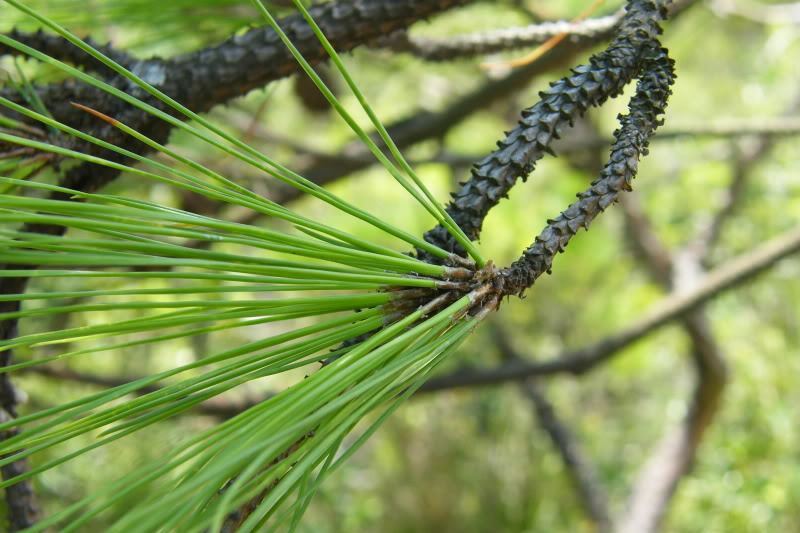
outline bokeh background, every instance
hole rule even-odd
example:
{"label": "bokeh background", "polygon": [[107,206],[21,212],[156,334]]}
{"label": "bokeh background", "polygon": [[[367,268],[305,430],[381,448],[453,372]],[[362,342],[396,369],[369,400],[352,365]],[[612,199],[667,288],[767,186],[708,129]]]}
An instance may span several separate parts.
{"label": "bokeh background", "polygon": [[[740,183],[732,210],[705,259],[708,267],[717,267],[800,224],[800,67],[800,17],[775,17],[767,4],[698,1],[665,26],[664,42],[676,61],[678,76],[661,138],[654,141],[626,206],[614,206],[556,260],[554,270],[523,298],[505,302],[492,327],[479,331],[443,369],[492,367],[502,361],[501,345],[530,360],[546,360],[606,338],[638,320],[668,294],[638,252],[631,214],[638,209],[662,244],[680,259],[730,200],[732,182]],[[519,382],[418,394],[399,410],[357,454],[321,488],[300,529],[317,532],[408,532],[593,531],[593,527],[561,456],[537,417],[535,405]],[[703,310],[730,375],[717,414],[706,432],[690,472],[680,482],[662,529],[668,532],[800,531],[800,257],[789,257],[756,278],[716,296]],[[612,516],[622,514],[638,474],[663,437],[683,422],[696,380],[691,343],[679,321],[656,330],[587,374],[547,376],[534,384],[594,469],[598,486],[607,493]],[[141,57],[170,56],[202,47],[259,23],[255,11],[244,0],[82,0],[33,0],[29,2],[80,35],[111,42]],[[488,217],[479,246],[499,266],[513,262],[549,218],[561,211],[592,178],[607,146],[596,141],[610,136],[628,93],[589,113],[564,142],[563,158],[545,157],[527,183],[520,183]],[[362,47],[345,58],[360,85],[387,125],[409,117],[435,117],[471,91],[509,75],[504,61],[524,55],[529,49],[436,63],[384,48]],[[319,168],[322,153],[345,158],[353,152],[350,130],[300,80],[290,77],[209,113],[212,118],[297,170]],[[497,98],[482,101],[438,135],[404,150],[441,200],[469,173],[469,163],[487,153],[547,85],[601,46],[570,57]],[[39,478],[36,486],[46,509],[57,509],[80,498],[116,471],[140,463],[189,432],[218,422],[218,416],[200,411],[106,447]],[[141,375],[244,340],[241,333],[226,333],[74,363],[58,376],[28,373],[18,382],[27,395],[27,410],[49,405],[98,389],[66,372],[110,378]],[[411,36],[437,38],[575,17],[589,2],[524,0],[476,3],[413,26]],[[377,166],[343,174],[329,185],[336,193],[419,235],[432,223]],[[108,190],[231,217],[239,214],[123,175]],[[184,152],[263,193],[272,195],[276,187],[229,160],[215,157],[178,134],[171,141]],[[284,378],[249,384],[224,399],[231,405],[255,398],[290,382]],[[292,207],[347,227],[335,209],[301,198]],[[0,5],[0,30],[35,27],[8,7]],[[53,74],[21,61],[21,67],[41,82]],[[330,78],[340,97],[353,110],[357,105],[334,76]],[[608,0],[593,16],[613,13],[620,3]],[[758,134],[774,125],[781,134]],[[29,328],[63,326],[32,323]]]}

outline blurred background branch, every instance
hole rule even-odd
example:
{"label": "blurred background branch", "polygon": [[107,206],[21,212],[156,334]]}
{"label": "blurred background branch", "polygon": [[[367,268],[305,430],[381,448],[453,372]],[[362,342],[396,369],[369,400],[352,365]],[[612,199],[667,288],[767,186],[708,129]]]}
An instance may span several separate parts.
{"label": "blurred background branch", "polygon": [[[709,3],[670,25],[664,39],[681,64],[676,107],[651,144],[655,156],[648,160],[642,192],[629,196],[564,258],[557,276],[538,287],[534,302],[509,302],[502,334],[490,333],[463,348],[464,361],[429,381],[414,401],[399,413],[359,465],[315,505],[315,523],[351,531],[368,524],[399,528],[384,517],[402,512],[404,527],[422,531],[475,528],[574,530],[589,522],[599,531],[696,531],[686,524],[709,526],[710,514],[746,516],[753,531],[791,523],[796,495],[780,466],[792,447],[791,387],[773,376],[792,376],[797,318],[793,278],[798,262],[782,260],[799,251],[793,157],[785,154],[800,132],[796,106],[783,106],[798,42],[791,30],[793,4],[760,5],[726,2]],[[348,59],[369,84],[380,111],[391,118],[390,133],[441,194],[475,162],[536,91],[611,37],[620,13],[570,26],[571,37],[538,61],[497,76],[477,69],[481,56],[531,46],[564,29],[564,21],[584,5],[556,6],[524,1],[486,3],[437,3],[433,29],[374,27],[351,43],[368,45]],[[289,74],[294,67],[276,61],[273,78],[250,71],[248,61],[229,61],[234,84],[219,83],[220,78],[177,88],[207,100],[210,116],[246,137],[261,150],[278,152],[294,168],[391,216],[407,217],[373,169],[373,159],[321,110],[312,110],[297,88],[300,82],[268,84],[271,92],[230,100]],[[569,156],[570,166],[544,160],[533,184],[520,188],[497,211],[505,230],[489,226],[482,244],[506,260],[514,256],[536,220],[558,207],[594,173],[610,140],[606,133],[620,107],[595,113],[552,145],[555,153]],[[22,378],[34,404],[47,405],[49,396],[121,385],[139,377],[136,365],[83,364],[33,368]],[[171,431],[218,422],[266,399],[283,384],[272,382],[200,404]],[[312,210],[317,207],[292,189],[263,181],[232,165],[224,173],[277,201]],[[143,365],[158,365],[241,339],[211,336],[191,345],[137,353]],[[197,214],[230,215],[242,223],[272,226],[274,222],[248,210],[222,213],[223,206],[187,195],[166,200]],[[47,78],[35,82],[44,100],[59,114],[69,99],[93,98],[83,87]],[[82,60],[47,35],[20,30],[15,35],[87,69],[103,68]],[[566,471],[553,470],[547,454],[515,414],[519,408],[527,421],[532,411]],[[579,496],[576,519],[571,515],[572,499],[557,503],[561,473]],[[229,44],[258,46],[264,33],[242,26]],[[152,52],[115,45],[107,50],[132,65]],[[125,178],[116,187],[160,202],[164,191],[143,189]],[[182,56],[185,67],[213,49],[235,51],[208,43]],[[689,359],[662,374],[664,354],[685,352]],[[728,369],[746,361],[755,366],[738,371],[722,402]],[[102,184],[116,178],[85,168],[87,182]],[[62,488],[41,486],[42,497],[53,500]],[[693,380],[684,392],[678,379],[686,369]],[[510,445],[530,447],[530,456],[507,451]],[[719,516],[720,529],[737,531],[730,520]],[[756,274],[770,269],[769,279],[747,284]],[[634,451],[653,438],[658,444],[639,455]],[[174,143],[189,152],[194,148],[176,135]],[[543,380],[564,373],[582,380]],[[494,367],[485,354],[505,353]],[[24,396],[9,385],[6,391],[16,401]],[[614,512],[615,501],[627,501],[623,513]],[[138,68],[170,62],[152,58]],[[482,388],[509,382],[520,388]],[[128,458],[144,452],[121,448]],[[519,516],[517,523],[500,522],[507,516]],[[679,413],[667,419],[660,407]],[[600,321],[590,309],[603,307]],[[502,502],[525,502],[509,509]],[[347,500],[352,488],[360,500]],[[620,471],[637,473],[630,481]],[[692,2],[676,2],[679,11]],[[100,132],[102,124],[84,124]]]}

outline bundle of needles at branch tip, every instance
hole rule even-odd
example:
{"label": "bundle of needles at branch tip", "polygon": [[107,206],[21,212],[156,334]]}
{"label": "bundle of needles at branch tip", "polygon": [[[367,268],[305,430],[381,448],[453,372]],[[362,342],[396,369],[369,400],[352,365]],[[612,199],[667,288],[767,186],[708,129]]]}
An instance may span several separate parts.
{"label": "bundle of needles at branch tip", "polygon": [[[423,237],[397,227],[320,186],[254,148],[160,89],[158,72],[82,40],[44,14],[17,0],[5,0],[6,7],[23,12],[94,69],[79,68],[25,43],[25,34],[0,35],[0,51],[39,62],[69,79],[76,97],[56,112],[43,104],[27,79],[18,77],[17,92],[0,97],[0,265],[0,318],[9,332],[28,320],[66,315],[83,317],[74,327],[7,335],[0,342],[5,378],[19,370],[52,363],[61,364],[222,331],[275,324],[274,334],[192,360],[127,383],[1,422],[0,467],[55,449],[58,453],[0,484],[3,488],[23,483],[66,462],[180,414],[251,381],[311,367],[304,379],[236,416],[190,436],[97,491],[29,526],[29,531],[80,531],[132,493],[141,494],[140,503],[115,519],[109,531],[213,531],[296,527],[320,483],[350,457],[397,407],[418,389],[504,298],[522,294],[545,272],[572,237],[630,188],[649,139],[659,125],[674,78],[672,62],[657,40],[666,5],[655,0],[629,0],[612,44],[545,91],[493,153],[478,163],[446,208],[436,199],[398,149],[322,29],[340,6],[335,2],[309,8],[294,0],[297,13],[279,22],[259,0],[251,2],[280,45],[396,182],[430,216],[436,227]],[[632,79],[638,81],[601,175],[563,212],[550,221],[517,261],[503,269],[483,258],[475,242],[489,210],[548,152],[551,141],[588,109],[618,95]],[[292,211],[167,146],[163,133],[174,129],[260,173],[295,188],[396,242],[394,248]],[[81,181],[88,169],[127,176],[244,209],[284,223],[282,231],[227,220],[98,190],[105,180]],[[380,143],[368,134],[323,81],[295,41],[315,39],[379,135]],[[60,168],[66,177],[57,184],[34,179],[44,167]],[[81,128],[60,119],[61,113],[80,117]],[[115,101],[111,109],[95,103]]]}

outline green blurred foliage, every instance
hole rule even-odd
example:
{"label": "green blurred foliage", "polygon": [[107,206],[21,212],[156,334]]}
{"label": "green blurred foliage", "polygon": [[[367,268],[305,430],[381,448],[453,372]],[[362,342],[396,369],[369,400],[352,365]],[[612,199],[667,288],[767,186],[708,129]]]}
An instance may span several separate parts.
{"label": "green blurred foliage", "polygon": [[[326,482],[302,524],[302,530],[323,533],[366,531],[397,532],[592,531],[559,458],[533,417],[532,407],[512,384],[501,387],[419,395],[402,408],[352,460]],[[718,418],[708,433],[691,474],[682,481],[665,525],[667,532],[800,531],[800,387],[800,261],[791,258],[756,280],[714,300],[708,307],[714,331],[733,371]],[[635,474],[665,431],[682,420],[694,378],[685,334],[672,325],[629,348],[604,367],[580,378],[556,377],[542,385],[593,461],[619,512]],[[556,260],[553,275],[541,280],[525,299],[507,301],[495,318],[518,349],[531,358],[545,359],[604,338],[643,314],[664,295],[633,256],[618,210],[612,208]],[[665,128],[701,124],[728,117],[777,117],[798,97],[799,29],[718,17],[701,3],[666,27],[665,41],[677,63],[678,77]],[[214,42],[258,22],[247,2],[236,0],[155,2],[151,0],[31,1],[80,34],[114,41],[138,54],[168,56]],[[739,140],[686,138],[654,143],[634,186],[659,235],[672,247],[684,245],[720,206],[733,171],[732,156]],[[346,60],[368,97],[387,124],[423,109],[435,111],[487,79],[477,59],[435,65],[382,50],[359,49]],[[286,140],[334,153],[352,138],[345,126],[328,114],[312,114],[302,106],[293,90],[295,81],[287,78],[211,114],[217,120],[290,165],[303,165]],[[800,215],[799,142],[789,136],[754,168],[741,209],[727,226],[713,258],[717,264],[797,224]],[[486,256],[503,266],[515,258],[550,217],[561,211],[591,177],[549,157],[488,217],[480,245]],[[111,476],[147,459],[188,433],[215,423],[212,417],[183,417],[97,451],[37,479],[36,487],[49,510],[68,505]],[[415,160],[429,159],[441,149],[457,154],[486,154],[521,109],[535,102],[537,92],[562,72],[551,72],[512,97],[476,112],[439,142],[428,141],[406,151]],[[96,374],[139,375],[268,333],[267,325],[117,354],[80,360],[71,368]],[[377,166],[331,185],[335,192],[418,235],[433,223]],[[414,28],[414,33],[439,36],[527,23],[527,15],[510,2],[486,3],[461,9]],[[96,389],[27,374],[18,381],[29,397],[27,409],[50,405]],[[497,364],[498,358],[490,331],[479,331],[448,366]],[[209,159],[203,148],[177,134],[172,140],[181,150],[263,191],[270,186],[229,161]],[[418,164],[419,173],[442,200],[469,171],[436,163]],[[176,206],[182,200],[162,185],[144,189],[134,178],[122,177],[110,189]],[[574,0],[556,5],[539,0],[524,5],[545,17],[572,17],[587,3]],[[323,203],[302,199],[295,208],[349,230],[350,221]],[[610,132],[627,99],[623,96],[590,115],[602,131]],[[288,384],[302,374],[247,385],[233,397],[250,397]],[[22,327],[42,330],[55,325],[31,321]],[[355,99],[341,95],[348,108],[357,110]],[[363,236],[377,240],[385,238],[376,230]],[[19,23],[12,15],[3,28]]]}

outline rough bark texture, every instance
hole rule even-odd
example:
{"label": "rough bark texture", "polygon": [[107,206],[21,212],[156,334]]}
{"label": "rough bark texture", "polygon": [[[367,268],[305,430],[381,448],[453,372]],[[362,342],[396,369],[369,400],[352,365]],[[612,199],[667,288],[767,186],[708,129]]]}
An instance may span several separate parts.
{"label": "rough bark texture", "polygon": [[[549,145],[569,126],[591,106],[599,105],[621,92],[625,85],[640,74],[645,60],[652,53],[653,45],[661,31],[658,23],[666,16],[666,10],[656,2],[639,0],[629,2],[615,39],[606,50],[591,57],[588,64],[573,69],[572,74],[552,84],[550,89],[541,93],[541,101],[523,112],[518,124],[498,145],[498,149],[473,166],[471,176],[454,195],[447,211],[471,239],[478,239],[484,218],[488,213],[509,191],[520,178],[525,179],[533,170],[536,162],[551,150]],[[440,226],[426,234],[426,240],[450,251],[462,252],[453,238]]]}
{"label": "rough bark texture", "polygon": [[594,218],[615,201],[620,193],[631,189],[631,183],[637,173],[639,157],[647,153],[648,140],[660,123],[659,116],[663,114],[674,78],[673,66],[664,49],[653,46],[646,57],[649,68],[638,84],[636,93],[629,105],[630,114],[620,117],[621,127],[614,133],[615,141],[611,149],[610,160],[589,189],[579,195],[579,199],[557,217],[550,221],[531,246],[524,252],[522,257],[503,272],[506,294],[519,294],[534,283],[537,278],[550,270],[555,255],[563,250],[580,228],[587,228]]}
{"label": "rough bark texture", "polygon": [[[196,112],[201,113],[276,80],[301,71],[298,64],[271,28],[261,27],[233,37],[217,45],[166,60],[158,58],[134,61],[118,53],[112,53],[135,73],[163,92]],[[312,15],[337,50],[344,52],[448,9],[468,3],[472,0],[357,0],[326,3],[310,8]],[[70,101],[78,102],[98,110],[150,135],[160,142],[166,141],[171,128],[159,120],[101,91],[73,80],[40,88],[41,99],[55,118],[115,144],[125,142],[124,134],[71,106]],[[327,59],[327,55],[300,13],[281,19],[281,27],[310,62],[315,64]],[[17,34],[33,45],[44,46],[44,51],[73,64],[97,63],[70,45],[57,46],[61,38],[40,34]],[[66,187],[97,189],[115,177],[116,172],[102,172],[95,178],[94,172],[73,174]],[[164,106],[120,76],[111,76],[108,81],[117,88],[129,92],[159,108]],[[93,146],[82,143],[78,146],[84,151],[99,152]],[[19,96],[7,90],[2,95],[19,102]],[[145,152],[144,147],[131,144],[139,154]],[[7,49],[0,49],[0,54],[11,52]],[[109,47],[103,47],[104,51],[114,51]]]}
{"label": "rough bark texture", "polygon": [[619,12],[613,15],[578,22],[560,21],[550,21],[517,28],[506,28],[442,39],[414,37],[403,31],[397,32],[379,41],[378,45],[400,52],[405,52],[429,61],[449,61],[461,58],[470,58],[475,56],[516,49],[542,43],[549,39],[562,33],[567,34],[567,42],[575,43],[605,37],[620,21],[623,13]]}

